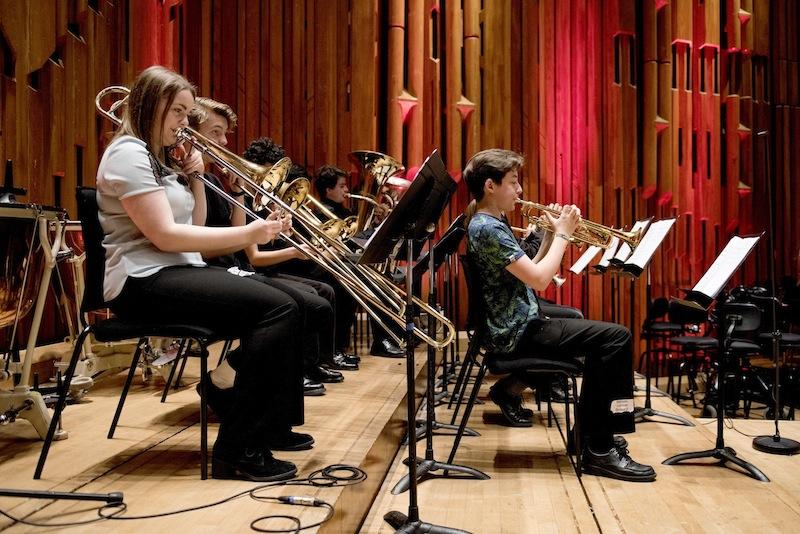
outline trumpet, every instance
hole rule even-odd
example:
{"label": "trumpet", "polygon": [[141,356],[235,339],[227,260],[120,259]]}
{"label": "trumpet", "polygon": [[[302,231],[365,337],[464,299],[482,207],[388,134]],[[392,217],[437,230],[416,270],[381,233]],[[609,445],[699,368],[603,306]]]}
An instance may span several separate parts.
{"label": "trumpet", "polygon": [[[642,236],[641,228],[630,232],[619,230],[583,219],[582,218],[569,240],[580,248],[585,244],[605,249],[610,248],[613,236],[628,244],[631,248],[635,248]],[[554,217],[560,216],[560,211],[538,203],[517,199],[516,204],[520,205],[522,214],[528,219],[529,223],[535,225],[537,228],[552,232],[554,231],[546,217],[539,215],[532,215],[531,211],[535,209],[549,214]]]}
{"label": "trumpet", "polygon": [[[413,326],[412,333],[430,346],[441,349],[449,345],[455,338],[455,327],[443,314],[418,298],[410,296],[370,267],[358,264],[348,255],[349,251],[340,240],[328,235],[305,211],[299,209],[308,197],[309,181],[303,178],[286,183],[285,179],[292,162],[287,159],[270,168],[255,165],[240,158],[190,128],[182,128],[176,133],[180,143],[187,142],[222,168],[235,174],[249,185],[243,189],[252,198],[255,205],[261,206],[267,211],[280,210],[293,214],[293,221],[302,231],[289,235],[280,233],[284,240],[337,279],[353,297],[387,332],[399,344],[403,341],[385,325],[378,312],[383,313],[404,329]],[[118,126],[122,121],[115,113],[130,93],[126,87],[112,86],[99,92],[95,100],[98,111]],[[438,339],[410,323],[405,316],[409,307],[421,309],[443,325],[444,336]],[[232,205],[237,207],[253,218],[262,218],[259,214],[198,173],[197,178]],[[115,102],[108,110],[103,107],[102,100],[110,94],[125,94],[124,98]]]}

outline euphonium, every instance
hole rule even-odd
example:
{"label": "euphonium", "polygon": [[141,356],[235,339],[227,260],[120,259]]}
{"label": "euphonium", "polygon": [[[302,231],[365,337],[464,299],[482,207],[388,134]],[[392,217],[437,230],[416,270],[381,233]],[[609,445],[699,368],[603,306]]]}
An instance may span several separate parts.
{"label": "euphonium", "polygon": [[[629,232],[615,229],[585,219],[581,219],[571,237],[570,241],[579,246],[586,244],[606,249],[611,246],[612,238],[616,237],[628,244],[631,248],[635,248],[641,238],[641,229]],[[532,215],[531,210],[535,209],[547,213],[556,218],[560,215],[560,211],[538,203],[517,199],[515,203],[520,205],[522,214],[527,218],[530,223],[543,230],[552,232],[553,228],[545,216]]]}
{"label": "euphonium", "polygon": [[392,157],[382,153],[373,151],[355,151],[349,154],[350,161],[358,167],[362,182],[361,191],[351,197],[357,200],[371,199],[373,202],[367,201],[361,202],[358,207],[357,216],[356,232],[360,232],[368,228],[373,219],[376,205],[380,204],[378,198],[384,185],[388,178],[405,169],[403,165]]}

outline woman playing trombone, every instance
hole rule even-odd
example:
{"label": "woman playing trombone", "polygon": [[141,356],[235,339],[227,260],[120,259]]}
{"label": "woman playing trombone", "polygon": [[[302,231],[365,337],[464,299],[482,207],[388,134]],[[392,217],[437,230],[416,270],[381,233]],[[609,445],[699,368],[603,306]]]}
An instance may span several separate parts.
{"label": "woman playing trombone", "polygon": [[143,70],[132,87],[119,130],[103,154],[97,173],[97,195],[106,253],[104,296],[113,312],[123,319],[152,322],[184,322],[208,327],[224,335],[240,338],[242,348],[234,387],[235,397],[231,415],[222,421],[213,451],[212,475],[216,478],[244,478],[261,481],[278,480],[294,477],[297,468],[291,463],[273,458],[269,447],[291,435],[291,410],[287,385],[303,376],[294,376],[292,337],[298,327],[298,307],[286,294],[259,282],[230,275],[223,269],[208,266],[202,261],[201,252],[240,249],[250,245],[270,242],[281,230],[281,221],[257,220],[241,227],[215,228],[203,226],[205,202],[202,184],[188,177],[203,171],[200,154],[170,153],[170,148],[178,142],[178,131],[188,125],[188,114],[194,105],[194,88],[181,76],[165,68],[156,66]]}

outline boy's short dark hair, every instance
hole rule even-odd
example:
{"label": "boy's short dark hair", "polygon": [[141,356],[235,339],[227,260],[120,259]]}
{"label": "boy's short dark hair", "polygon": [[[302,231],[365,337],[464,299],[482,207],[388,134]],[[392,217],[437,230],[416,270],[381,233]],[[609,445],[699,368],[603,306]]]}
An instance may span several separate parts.
{"label": "boy's short dark hair", "polygon": [[327,191],[335,187],[340,177],[347,177],[347,173],[343,170],[335,166],[329,165],[323,165],[317,170],[315,182],[316,189],[321,198],[325,199]]}
{"label": "boy's short dark hair", "polygon": [[484,196],[484,186],[486,179],[491,179],[494,183],[500,184],[504,176],[510,171],[520,168],[524,162],[524,157],[513,151],[495,148],[482,151],[475,154],[468,163],[462,175],[472,196],[479,202]]}
{"label": "boy's short dark hair", "polygon": [[269,137],[262,137],[252,141],[244,151],[243,156],[246,160],[259,165],[273,165],[286,156],[284,148]]}

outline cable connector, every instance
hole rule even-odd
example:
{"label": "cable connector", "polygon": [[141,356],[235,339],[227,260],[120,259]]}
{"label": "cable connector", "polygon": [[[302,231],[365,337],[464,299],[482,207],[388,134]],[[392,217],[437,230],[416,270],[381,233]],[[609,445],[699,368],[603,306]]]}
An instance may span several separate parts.
{"label": "cable connector", "polygon": [[319,499],[307,496],[277,496],[278,501],[285,504],[307,506],[321,506],[326,502]]}

